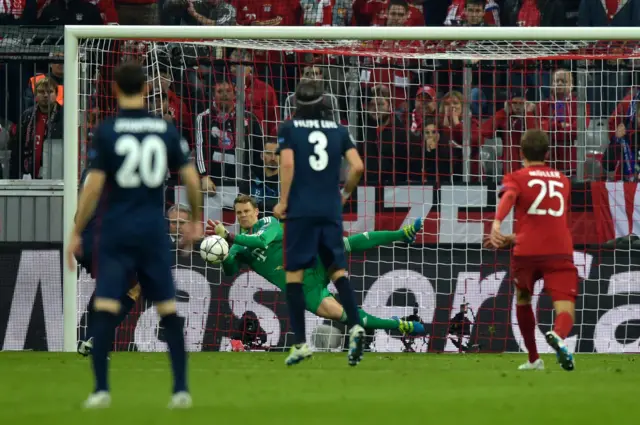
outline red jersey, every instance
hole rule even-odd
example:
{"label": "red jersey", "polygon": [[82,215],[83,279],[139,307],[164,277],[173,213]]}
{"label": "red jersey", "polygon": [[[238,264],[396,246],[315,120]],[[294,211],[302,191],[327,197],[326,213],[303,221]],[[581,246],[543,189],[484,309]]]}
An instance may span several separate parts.
{"label": "red jersey", "polygon": [[567,211],[570,204],[570,181],[563,173],[545,165],[528,167],[505,176],[501,193],[512,191],[516,193],[515,210],[515,227],[516,241],[514,249],[514,256],[526,256],[573,255],[573,244],[571,232],[569,228]]}

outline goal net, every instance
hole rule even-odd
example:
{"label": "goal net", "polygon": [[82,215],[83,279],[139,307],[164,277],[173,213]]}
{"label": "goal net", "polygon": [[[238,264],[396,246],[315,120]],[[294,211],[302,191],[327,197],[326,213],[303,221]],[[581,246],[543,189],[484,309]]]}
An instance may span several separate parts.
{"label": "goal net", "polygon": [[[175,123],[191,146],[193,159],[203,179],[204,219],[221,220],[235,232],[239,231],[232,204],[238,194],[253,195],[262,214],[269,215],[278,198],[277,126],[295,113],[295,87],[303,79],[315,80],[326,89],[324,102],[333,119],[348,127],[366,164],[365,177],[344,211],[344,235],[385,243],[361,252],[357,243],[351,243],[349,272],[364,311],[380,318],[419,316],[427,335],[405,338],[396,330],[369,330],[368,347],[375,351],[517,352],[525,349],[516,321],[514,293],[509,274],[509,252],[483,249],[481,242],[490,229],[502,176],[522,167],[518,147],[524,130],[537,127],[549,132],[551,146],[550,163],[573,179],[569,219],[576,247],[574,257],[581,278],[575,325],[567,344],[578,352],[637,352],[640,335],[640,241],[640,202],[636,200],[639,150],[636,135],[638,91],[637,44],[619,33],[619,41],[594,40],[592,35],[559,29],[557,39],[522,29],[475,31],[471,29],[380,29],[381,34],[346,28],[284,28],[252,33],[250,28],[179,28],[142,30],[123,27],[68,31],[79,44],[66,46],[73,57],[78,86],[64,90],[77,101],[79,170],[86,166],[85,155],[94,125],[118,111],[111,88],[113,67],[125,61],[139,61],[148,72],[148,110]],[[188,350],[232,350],[232,340],[241,340],[251,349],[282,350],[291,343],[285,300],[277,288],[246,267],[237,276],[224,276],[218,267],[205,264],[197,252],[184,256],[177,249],[174,255],[179,311],[184,318]],[[142,299],[116,333],[115,350],[166,350],[157,312]],[[341,349],[344,343],[345,326],[307,313],[307,333],[317,349]],[[176,176],[169,176],[166,194],[168,219],[174,238],[180,238],[176,226],[184,217],[185,194]],[[543,335],[553,324],[552,302],[538,281],[533,302],[539,323],[536,333],[541,351],[547,350]],[[87,303],[95,285],[91,278],[81,272],[76,292],[78,336],[85,336]],[[389,242],[394,232],[421,217],[425,224],[414,243],[408,245],[397,232],[397,242]],[[504,232],[513,231],[511,217],[504,223]]]}

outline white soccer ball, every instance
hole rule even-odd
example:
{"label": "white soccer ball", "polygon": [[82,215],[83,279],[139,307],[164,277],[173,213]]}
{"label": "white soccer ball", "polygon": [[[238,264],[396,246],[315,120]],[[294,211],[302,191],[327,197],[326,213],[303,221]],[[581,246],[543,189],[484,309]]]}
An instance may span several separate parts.
{"label": "white soccer ball", "polygon": [[201,243],[200,248],[200,253],[203,260],[213,264],[219,264],[226,258],[229,252],[229,245],[225,239],[217,235],[213,235],[205,238]]}

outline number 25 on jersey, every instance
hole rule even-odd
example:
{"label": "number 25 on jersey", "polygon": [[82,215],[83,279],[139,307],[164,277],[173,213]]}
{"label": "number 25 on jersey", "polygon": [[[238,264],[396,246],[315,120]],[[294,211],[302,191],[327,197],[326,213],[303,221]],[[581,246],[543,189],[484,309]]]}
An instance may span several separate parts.
{"label": "number 25 on jersey", "polygon": [[115,178],[118,185],[123,188],[136,188],[142,185],[151,188],[156,188],[160,186],[164,183],[167,172],[167,153],[166,146],[162,138],[154,134],[146,136],[141,140],[131,135],[124,135],[118,138],[115,145],[115,152],[119,155],[125,157],[116,174]]}
{"label": "number 25 on jersey", "polygon": [[[549,215],[553,217],[562,217],[565,209],[565,202],[562,193],[556,190],[559,189],[563,189],[565,185],[561,182],[552,180],[546,181],[539,179],[533,179],[528,182],[528,187],[532,188],[538,185],[539,189],[539,193],[528,210],[527,213],[531,215]],[[544,209],[539,207],[546,198],[555,199],[559,200],[559,205],[557,209],[551,208]]]}

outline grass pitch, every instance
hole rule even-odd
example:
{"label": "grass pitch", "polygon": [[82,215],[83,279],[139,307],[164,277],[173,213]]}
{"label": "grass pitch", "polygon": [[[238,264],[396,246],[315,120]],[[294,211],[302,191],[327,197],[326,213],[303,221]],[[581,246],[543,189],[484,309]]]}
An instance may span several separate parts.
{"label": "grass pitch", "polygon": [[167,354],[113,353],[111,364],[112,408],[104,411],[83,411],[80,406],[92,388],[90,361],[73,354],[22,352],[0,353],[0,424],[68,425],[211,424],[219,425],[320,424],[324,425],[487,424],[532,425],[555,423],[565,425],[638,424],[640,380],[640,356],[606,355],[578,355],[575,372],[563,372],[551,356],[544,356],[546,371],[520,372],[514,369],[526,359],[526,355],[385,354],[367,353],[362,363],[354,369],[347,365],[346,354],[316,354],[312,360],[290,368],[285,367],[283,353],[195,353],[190,355],[190,385],[195,407],[188,411],[168,411],[170,381]]}

